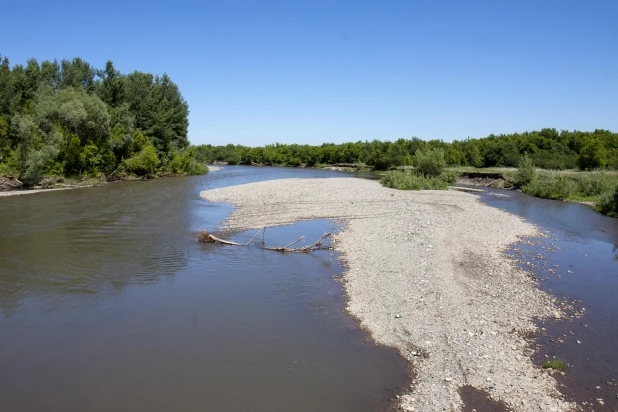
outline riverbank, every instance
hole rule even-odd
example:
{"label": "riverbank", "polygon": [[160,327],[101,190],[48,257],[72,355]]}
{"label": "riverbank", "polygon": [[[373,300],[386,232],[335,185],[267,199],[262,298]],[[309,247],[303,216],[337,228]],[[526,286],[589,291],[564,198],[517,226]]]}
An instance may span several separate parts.
{"label": "riverbank", "polygon": [[378,182],[358,179],[335,178],[331,179],[289,179],[248,184],[201,192],[202,197],[213,202],[229,202],[238,206],[224,225],[230,229],[259,228],[315,218],[345,219],[346,225],[333,241],[348,266],[344,276],[348,310],[378,343],[395,347],[414,367],[415,381],[400,401],[404,410],[428,411],[462,409],[460,388],[472,386],[516,410],[568,410],[572,405],[560,400],[555,380],[531,361],[526,336],[536,328],[534,318],[561,317],[551,297],[539,290],[532,279],[503,254],[505,248],[523,237],[537,235],[535,227],[512,215],[480,203],[474,195],[455,191],[398,191],[381,187]]}
{"label": "riverbank", "polygon": [[[112,181],[107,181],[100,179],[88,179],[77,181],[77,180],[71,183],[65,184],[58,184],[54,186],[44,188],[40,186],[33,188],[23,188],[7,191],[0,191],[0,197],[3,197],[17,195],[33,194],[37,193],[64,190],[100,186],[109,183],[124,181],[131,181],[140,180],[140,178],[132,177],[131,178]],[[219,171],[221,167],[209,165],[208,168],[208,172]],[[163,177],[171,177],[169,176],[160,176]]]}

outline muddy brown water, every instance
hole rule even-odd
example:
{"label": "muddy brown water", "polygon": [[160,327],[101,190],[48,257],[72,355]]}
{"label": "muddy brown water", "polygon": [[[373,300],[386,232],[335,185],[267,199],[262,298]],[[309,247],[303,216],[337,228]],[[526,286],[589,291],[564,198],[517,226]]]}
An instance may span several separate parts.
{"label": "muddy brown water", "polygon": [[[241,248],[196,243],[195,234],[199,229],[214,230],[231,211],[230,205],[211,204],[199,198],[200,190],[276,178],[299,177],[339,177],[348,175],[336,172],[275,168],[227,167],[205,176],[116,183],[98,187],[0,198],[0,411],[249,411],[376,411],[386,409],[407,382],[407,365],[393,350],[375,345],[345,312],[342,285],[334,279],[342,274],[336,255],[326,251],[309,254],[283,254],[252,247]],[[312,221],[266,230],[266,244],[285,245],[303,234],[310,241],[330,229],[330,222]],[[255,232],[231,234],[231,240],[247,241]]]}
{"label": "muddy brown water", "polygon": [[520,260],[523,267],[539,278],[540,287],[552,294],[568,305],[568,311],[573,317],[540,324],[540,333],[534,338],[535,360],[540,365],[554,358],[568,363],[565,375],[555,375],[561,385],[560,389],[566,398],[575,401],[585,410],[618,410],[618,219],[606,217],[581,204],[535,198],[518,192],[483,188],[484,192],[480,193],[481,200],[488,204],[521,216],[539,227],[548,237],[529,244],[517,244],[508,253]]}

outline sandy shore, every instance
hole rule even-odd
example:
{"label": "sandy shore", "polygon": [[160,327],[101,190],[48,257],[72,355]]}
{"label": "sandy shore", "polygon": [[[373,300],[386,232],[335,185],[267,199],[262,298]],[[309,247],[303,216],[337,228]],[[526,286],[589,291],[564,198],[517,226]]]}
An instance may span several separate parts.
{"label": "sandy shore", "polygon": [[89,185],[87,186],[81,186],[61,188],[45,189],[31,189],[19,190],[0,192],[0,197],[19,195],[33,194],[37,193],[57,191],[75,189],[73,188],[90,187],[94,185]]}
{"label": "sandy shore", "polygon": [[535,283],[503,254],[504,249],[522,237],[536,234],[536,228],[515,216],[482,204],[473,194],[454,191],[399,191],[381,187],[378,182],[351,178],[291,179],[261,182],[201,192],[202,197],[213,202],[229,202],[238,206],[225,224],[229,229],[245,229],[284,224],[303,219],[322,218],[346,219],[347,225],[335,238],[336,247],[346,261],[345,288],[348,298],[347,309],[373,337],[377,342],[397,348],[412,364],[416,377],[407,394],[401,397],[401,407],[405,410],[425,411],[460,410],[463,405],[457,388],[467,384],[485,391],[493,398],[501,400],[515,410],[528,411],[568,410],[574,406],[560,400],[554,379],[531,362],[524,335],[535,329],[534,317],[560,316],[551,298],[536,287]]}

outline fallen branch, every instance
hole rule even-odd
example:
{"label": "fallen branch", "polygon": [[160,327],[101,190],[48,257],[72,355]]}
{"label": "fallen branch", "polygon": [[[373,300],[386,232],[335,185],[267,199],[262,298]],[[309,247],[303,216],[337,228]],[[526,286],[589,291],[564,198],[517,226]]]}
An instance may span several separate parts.
{"label": "fallen branch", "polygon": [[[332,232],[333,231],[323,234],[322,237],[312,244],[296,248],[291,248],[289,247],[305,239],[304,235],[295,241],[281,247],[271,247],[261,246],[262,249],[277,251],[282,252],[304,253],[323,248],[323,240],[331,236]],[[200,231],[197,235],[198,241],[204,243],[213,243],[217,242],[222,244],[234,246],[249,246],[253,241],[265,228],[261,228],[247,243],[243,244],[221,239],[206,231]]]}
{"label": "fallen branch", "polygon": [[265,228],[263,228],[259,230],[253,237],[250,241],[245,244],[245,246],[250,244],[258,235],[261,232],[265,230]]}
{"label": "fallen branch", "polygon": [[288,245],[281,247],[262,247],[264,249],[282,252],[305,253],[315,250],[322,249],[323,247],[323,243],[324,239],[330,236],[333,232],[328,232],[323,235],[320,239],[313,243],[309,245],[297,248],[290,248],[288,247],[304,239],[304,236],[297,240],[298,241],[293,242]]}
{"label": "fallen branch", "polygon": [[246,246],[246,244],[241,244],[234,242],[229,241],[218,238],[208,232],[204,231],[200,231],[199,233],[198,231],[198,241],[204,243],[211,243],[218,242],[224,244],[235,246]]}

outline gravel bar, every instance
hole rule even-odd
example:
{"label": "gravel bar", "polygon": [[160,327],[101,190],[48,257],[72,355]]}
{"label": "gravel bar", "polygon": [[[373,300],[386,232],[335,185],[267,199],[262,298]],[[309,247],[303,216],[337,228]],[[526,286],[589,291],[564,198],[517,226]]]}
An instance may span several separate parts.
{"label": "gravel bar", "polygon": [[237,207],[223,225],[229,229],[247,229],[281,225],[307,219],[345,219],[344,229],[334,237],[334,244],[346,264],[344,276],[348,310],[378,343],[394,347],[412,364],[415,378],[407,393],[399,398],[401,409],[410,411],[462,410],[462,403],[458,389],[465,384],[485,391],[494,399],[504,402],[510,409],[522,411],[560,411],[574,409],[573,404],[561,400],[554,378],[531,362],[529,345],[523,337],[535,330],[535,318],[560,317],[561,313],[550,296],[540,290],[528,274],[518,268],[504,253],[508,245],[538,234],[537,229],[521,218],[481,203],[474,194],[452,191],[400,191],[382,187],[378,182],[352,178],[274,180],[204,191],[200,195],[209,201],[232,203]]}

